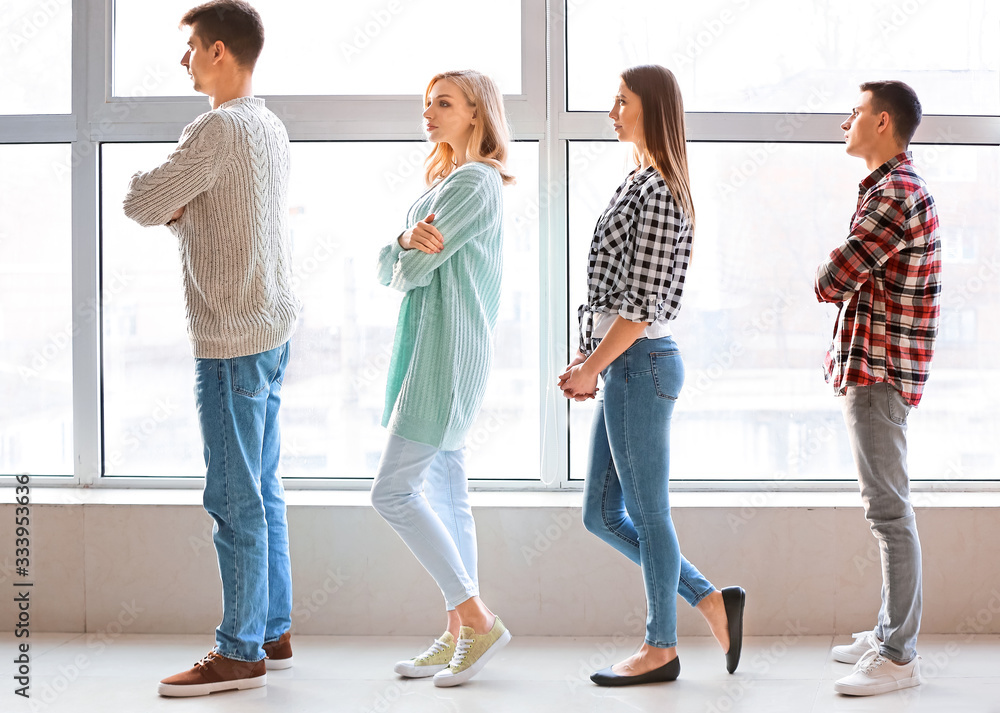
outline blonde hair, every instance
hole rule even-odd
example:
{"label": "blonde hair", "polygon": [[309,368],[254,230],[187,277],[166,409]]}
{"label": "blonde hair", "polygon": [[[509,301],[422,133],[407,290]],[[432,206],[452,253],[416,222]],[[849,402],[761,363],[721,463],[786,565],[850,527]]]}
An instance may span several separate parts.
{"label": "blonde hair", "polygon": [[[469,105],[476,108],[478,121],[474,124],[465,159],[471,162],[481,162],[492,166],[498,170],[505,185],[514,183],[516,178],[505,169],[510,139],[510,132],[505,113],[502,96],[495,84],[489,77],[473,70],[462,70],[439,73],[432,78],[425,92],[425,108],[430,102],[430,93],[435,84],[442,79],[447,79],[455,84],[464,95]],[[428,186],[449,175],[457,166],[455,152],[449,144],[440,141],[425,161],[425,180]]]}
{"label": "blonde hair", "polygon": [[[662,176],[672,195],[694,226],[695,214],[691,192],[686,147],[684,110],[682,97],[677,80],[670,70],[658,65],[643,65],[626,69],[620,76],[628,89],[639,96],[642,106],[643,147],[652,164]],[[639,164],[641,156],[637,146],[635,157]]]}

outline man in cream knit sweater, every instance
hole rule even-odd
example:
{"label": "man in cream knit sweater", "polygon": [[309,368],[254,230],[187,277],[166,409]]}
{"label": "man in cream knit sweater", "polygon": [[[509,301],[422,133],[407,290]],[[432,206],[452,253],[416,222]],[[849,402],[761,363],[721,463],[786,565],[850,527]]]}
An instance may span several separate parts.
{"label": "man in cream knit sweater", "polygon": [[222,690],[250,688],[266,685],[266,669],[290,667],[291,581],[284,494],[278,472],[280,438],[278,420],[281,386],[299,305],[291,290],[287,198],[290,141],[280,120],[252,95],[252,71],[263,44],[263,27],[257,11],[241,0],[214,0],[189,11],[180,23],[191,30],[188,49],[181,62],[191,75],[195,89],[209,96],[213,108],[186,127],[175,150],[161,166],[133,176],[124,204],[125,214],[143,226],[168,225],[179,241],[183,270],[187,320],[196,362],[196,396],[207,467],[204,505],[215,522],[214,535],[223,586],[223,619],[216,631],[216,647],[191,669],[161,681],[158,693],[167,696],[198,696]]}

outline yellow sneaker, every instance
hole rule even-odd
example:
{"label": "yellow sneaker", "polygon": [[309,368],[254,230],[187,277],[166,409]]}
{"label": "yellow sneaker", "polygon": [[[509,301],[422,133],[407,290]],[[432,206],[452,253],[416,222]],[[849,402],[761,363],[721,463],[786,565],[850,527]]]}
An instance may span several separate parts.
{"label": "yellow sneaker", "polygon": [[455,651],[456,645],[454,637],[447,630],[439,639],[435,640],[431,646],[422,654],[414,658],[396,663],[394,667],[394,672],[402,676],[410,678],[419,678],[432,676],[448,667],[450,661]]}
{"label": "yellow sneaker", "polygon": [[510,641],[511,635],[498,616],[491,630],[488,634],[476,634],[472,628],[462,626],[454,654],[447,668],[434,675],[434,685],[438,687],[454,686],[466,682],[479,672],[491,658]]}

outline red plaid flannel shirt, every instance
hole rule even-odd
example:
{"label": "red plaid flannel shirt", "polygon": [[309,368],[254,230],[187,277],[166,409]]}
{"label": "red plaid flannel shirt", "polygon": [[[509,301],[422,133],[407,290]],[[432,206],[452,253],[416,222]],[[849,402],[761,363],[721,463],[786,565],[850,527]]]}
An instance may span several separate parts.
{"label": "red plaid flannel shirt", "polygon": [[818,301],[840,303],[832,344],[825,360],[825,376],[839,395],[848,386],[887,382],[893,385],[910,405],[918,405],[928,374],[938,328],[941,264],[935,203],[923,180],[915,173],[910,152],[902,153],[889,160],[861,182],[857,209],[852,219],[849,237],[817,270],[815,289]]}

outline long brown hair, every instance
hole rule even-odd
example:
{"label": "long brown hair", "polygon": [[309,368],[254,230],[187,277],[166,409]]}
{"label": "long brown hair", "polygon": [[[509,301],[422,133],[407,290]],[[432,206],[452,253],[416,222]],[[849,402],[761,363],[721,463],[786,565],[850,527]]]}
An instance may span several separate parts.
{"label": "long brown hair", "polygon": [[[621,74],[621,78],[629,90],[639,96],[642,106],[643,145],[651,163],[661,175],[672,195],[694,226],[695,212],[691,194],[686,147],[684,108],[680,89],[674,74],[668,69],[659,65],[641,65],[627,69]],[[636,162],[641,163],[640,148],[636,146]]]}
{"label": "long brown hair", "polygon": [[[507,159],[510,131],[505,113],[502,95],[492,80],[487,76],[472,70],[445,72],[435,75],[430,81],[425,93],[425,106],[429,105],[431,89],[439,80],[446,79],[452,81],[463,94],[469,105],[476,108],[478,121],[474,125],[467,149],[467,160],[471,162],[482,162],[492,166],[498,170],[505,185],[515,182],[514,176],[507,172],[505,165]],[[456,167],[456,158],[453,148],[447,143],[439,142],[425,161],[425,180],[428,186],[449,175]]]}

